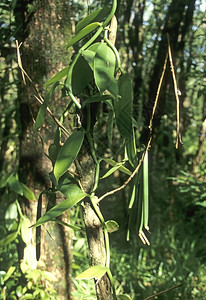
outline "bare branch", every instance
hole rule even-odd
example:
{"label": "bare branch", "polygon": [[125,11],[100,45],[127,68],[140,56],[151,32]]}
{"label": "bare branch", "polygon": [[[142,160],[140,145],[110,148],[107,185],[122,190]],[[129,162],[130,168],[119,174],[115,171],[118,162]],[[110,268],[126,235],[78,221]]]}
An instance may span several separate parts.
{"label": "bare branch", "polygon": [[168,292],[169,291],[170,291],[183,285],[183,283],[179,284],[173,287],[167,289],[163,291],[159,292],[144,299],[144,300],[148,300],[160,295],[161,295]]}

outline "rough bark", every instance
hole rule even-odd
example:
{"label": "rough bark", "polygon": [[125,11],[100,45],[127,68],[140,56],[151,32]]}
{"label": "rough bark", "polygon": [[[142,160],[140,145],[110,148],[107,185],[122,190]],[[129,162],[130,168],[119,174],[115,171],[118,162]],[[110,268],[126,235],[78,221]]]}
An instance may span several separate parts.
{"label": "rough bark", "polygon": [[[25,1],[18,1],[15,14],[16,21],[19,25],[21,29],[16,38],[23,43],[21,50],[23,66],[32,79],[37,89],[42,93],[45,81],[64,66],[63,62],[68,63],[69,57],[65,50],[65,40],[68,36],[70,28],[69,19],[69,7],[65,5],[64,1],[43,1],[32,2],[34,12],[28,16],[28,8]],[[33,127],[36,116],[39,106],[34,97],[34,92],[32,86],[28,84],[26,86],[20,85],[18,90],[20,111],[19,109],[20,141],[19,174],[20,181],[24,183],[34,192],[37,197],[43,191],[51,187],[51,185],[48,174],[52,169],[51,163],[44,154],[44,152],[48,153],[48,147],[52,140],[56,127],[54,123],[50,124],[46,123],[40,133],[34,132]],[[59,299],[71,299],[71,291],[72,287],[71,274],[72,253],[71,250],[71,231],[56,224],[46,224],[50,237],[44,227],[41,231],[41,250],[38,248],[37,258],[46,266],[46,270],[52,272],[57,278],[55,285]],[[22,198],[21,201],[22,210],[30,219],[33,225],[36,221],[37,205],[37,201],[28,201]],[[46,211],[47,203],[52,199],[44,194],[42,198],[42,214]],[[57,113],[61,104],[58,99],[55,99],[55,107],[52,109]],[[21,260],[23,253],[23,245],[19,246],[19,255]],[[54,196],[52,200],[56,200]],[[63,216],[68,220],[67,216]]]}

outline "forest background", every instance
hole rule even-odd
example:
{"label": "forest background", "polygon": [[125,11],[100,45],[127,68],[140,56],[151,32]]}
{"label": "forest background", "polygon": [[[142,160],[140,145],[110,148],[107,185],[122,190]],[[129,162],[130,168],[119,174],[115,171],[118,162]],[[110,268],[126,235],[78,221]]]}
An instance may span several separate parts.
{"label": "forest background", "polygon": [[[133,299],[145,299],[150,296],[173,287],[178,287],[158,296],[158,299],[205,299],[206,289],[206,236],[204,228],[206,219],[205,164],[206,160],[205,141],[206,127],[205,88],[205,31],[206,25],[204,1],[186,0],[166,1],[152,0],[126,1],[120,0],[116,12],[118,23],[116,46],[120,54],[123,69],[130,73],[133,81],[133,114],[137,145],[139,153],[144,149],[150,119],[167,49],[166,32],[169,32],[174,64],[180,96],[180,130],[182,143],[178,149],[175,148],[176,134],[176,102],[171,72],[169,66],[167,68],[154,121],[153,139],[149,155],[149,225],[151,233],[147,235],[151,245],[144,245],[135,230],[129,242],[125,241],[128,222],[128,202],[129,190],[125,189],[101,203],[101,208],[105,218],[115,220],[120,226],[119,230],[111,234],[111,268],[118,293],[127,293]],[[56,223],[43,225],[42,231],[40,261],[36,262],[34,236],[28,236],[28,226],[36,222],[37,206],[41,198],[43,209],[47,210],[48,193],[40,193],[50,186],[48,175],[51,165],[46,155],[57,126],[49,116],[40,131],[34,131],[34,121],[40,106],[35,97],[35,90],[45,96],[46,90],[44,84],[56,73],[69,64],[74,51],[78,51],[78,46],[74,45],[74,50],[66,51],[66,46],[75,33],[75,25],[80,19],[96,9],[111,4],[109,1],[66,1],[58,0],[27,1],[19,0],[9,1],[3,0],[0,4],[0,51],[1,55],[0,76],[0,139],[1,146],[0,159],[0,285],[1,299],[57,299],[96,299],[93,280],[81,281],[74,278],[89,267],[89,254],[84,230],[75,230],[75,226],[84,228],[80,206],[70,209],[60,221],[69,222],[73,227],[68,228]],[[100,115],[99,124],[105,126],[104,131],[97,130],[98,140],[97,146],[99,155],[103,156],[109,146],[108,135],[105,139],[108,123],[109,113],[105,107]],[[121,185],[125,180],[125,174],[117,170],[99,186],[99,194]],[[60,91],[50,102],[50,107],[57,119],[61,120],[62,108],[68,100]],[[33,82],[24,84],[17,62],[16,40],[22,44],[20,49],[23,66]],[[122,140],[118,133],[112,137],[112,149],[113,157],[117,162],[122,144]],[[69,122],[74,122],[72,115],[76,113],[70,111]],[[106,163],[102,175],[109,171]],[[62,200],[60,195],[58,201]]]}

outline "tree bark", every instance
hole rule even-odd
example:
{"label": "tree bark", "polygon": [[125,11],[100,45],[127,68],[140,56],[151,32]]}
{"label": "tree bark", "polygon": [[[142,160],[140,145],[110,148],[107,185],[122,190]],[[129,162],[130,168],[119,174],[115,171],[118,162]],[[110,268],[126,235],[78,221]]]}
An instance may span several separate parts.
{"label": "tree bark", "polygon": [[[21,29],[16,37],[23,45],[20,49],[22,56],[22,62],[24,68],[32,79],[35,86],[42,95],[43,87],[43,83],[66,65],[69,60],[69,56],[65,49],[66,40],[70,34],[69,7],[64,1],[45,1],[32,2],[30,9],[33,9],[33,13],[29,15],[27,5],[25,1],[17,1],[15,13],[16,22]],[[56,128],[56,124],[45,123],[40,132],[34,132],[33,126],[39,107],[34,97],[34,91],[29,82],[26,86],[20,85],[18,90],[19,98],[19,123],[21,132],[19,137],[20,141],[19,172],[20,181],[24,183],[38,196],[42,191],[46,191],[51,185],[48,174],[52,169],[51,163],[43,153],[48,151],[48,147],[52,140]],[[52,222],[46,225],[49,235],[42,225],[41,232],[41,251],[38,247],[37,259],[40,259],[39,264],[45,265],[46,270],[52,273],[58,279],[54,287],[57,291],[58,299],[62,300],[67,299],[71,299],[72,284],[71,275],[72,254],[71,247],[71,231]],[[21,206],[24,214],[28,216],[33,225],[36,221],[37,209],[38,201],[28,201],[22,197]],[[52,197],[47,198],[45,193],[42,197],[42,211],[42,215],[45,211],[49,200],[50,202]],[[58,113],[59,108],[61,104],[59,100],[55,98],[54,112]],[[23,245],[19,246],[19,258],[23,258]],[[64,221],[68,221],[68,217],[65,214]],[[57,200],[52,196],[54,202]],[[35,249],[35,242],[33,246]]]}

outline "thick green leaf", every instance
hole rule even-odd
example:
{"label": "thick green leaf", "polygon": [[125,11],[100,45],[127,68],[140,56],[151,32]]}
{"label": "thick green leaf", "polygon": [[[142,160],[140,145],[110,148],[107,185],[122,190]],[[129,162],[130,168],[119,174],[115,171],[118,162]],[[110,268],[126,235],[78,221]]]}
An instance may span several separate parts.
{"label": "thick green leaf", "polygon": [[96,29],[101,26],[101,23],[97,22],[93,22],[95,23],[92,23],[83,28],[83,29],[76,34],[77,35],[73,37],[67,45],[67,49],[74,44],[79,41],[86,36]]}
{"label": "thick green leaf", "polygon": [[94,52],[90,50],[85,50],[82,54],[82,55],[89,65],[92,70],[94,69],[94,62],[95,52]]}
{"label": "thick green leaf", "polygon": [[44,86],[46,87],[50,86],[50,85],[55,83],[65,77],[66,77],[69,69],[69,67],[66,67],[60,71],[56,74],[49,80],[46,82]]}
{"label": "thick green leaf", "polygon": [[49,101],[51,98],[55,89],[59,84],[59,82],[56,82],[50,89],[47,93],[45,97],[44,101],[40,108],[38,113],[37,116],[34,128],[36,130],[40,128],[44,122],[45,121],[47,108]]}
{"label": "thick green leaf", "polygon": [[101,8],[93,12],[87,16],[79,22],[78,23],[75,28],[77,33],[92,22],[100,22],[104,20],[108,15],[111,9],[111,8],[105,6],[104,8]]}
{"label": "thick green leaf", "polygon": [[[63,201],[58,204],[45,213],[32,227],[34,228],[39,226],[49,221],[54,221],[55,218],[60,215],[65,211],[75,205],[80,201],[88,195],[83,193],[84,192],[80,192],[74,196]],[[74,191],[71,191],[71,194],[74,194]]]}
{"label": "thick green leaf", "polygon": [[114,53],[111,48],[104,43],[102,43],[98,46],[94,59],[94,74],[95,82],[100,92],[105,92],[103,91],[107,90],[116,97],[117,97],[118,91],[118,86],[116,81],[114,77],[116,58]]}
{"label": "thick green leaf", "polygon": [[73,132],[71,136],[67,139],[63,146],[60,150],[58,154],[57,159],[54,166],[54,175],[58,183],[59,178],[64,174],[71,165],[75,159],[78,154],[83,142],[84,136],[84,132],[82,131],[75,131],[77,132]]}
{"label": "thick green leaf", "polygon": [[74,67],[72,74],[72,90],[74,95],[76,95],[83,91],[88,84],[93,80],[93,73],[88,63],[84,58],[85,57],[80,56],[77,61]]}
{"label": "thick green leaf", "polygon": [[136,157],[136,153],[135,138],[132,124],[133,124],[132,112],[133,100],[133,89],[131,79],[128,73],[124,73],[119,79],[118,85],[119,87],[119,93],[120,97],[114,103],[114,107],[116,116],[116,120],[117,126],[123,138],[125,138],[125,144],[127,152],[127,154],[130,164],[134,167],[137,161]]}
{"label": "thick green leaf", "polygon": [[36,200],[36,198],[34,194],[25,184],[21,183],[23,189],[23,193],[24,197],[28,199],[29,200]]}
{"label": "thick green leaf", "polygon": [[18,177],[17,175],[11,175],[11,177],[9,177],[8,182],[9,185],[12,190],[18,194],[21,194],[19,195],[23,196],[23,188],[21,183],[19,182]]}
{"label": "thick green leaf", "polygon": [[116,117],[117,126],[119,130],[122,137],[126,138],[127,137],[131,137],[132,133],[132,114],[133,96],[133,92],[132,85],[130,77],[128,73],[125,73],[120,77],[118,82],[119,88],[119,93],[120,97],[114,102],[114,106]]}
{"label": "thick green leaf", "polygon": [[94,278],[98,280],[101,279],[102,276],[107,272],[108,268],[100,265],[96,265],[96,266],[91,267],[77,276],[76,279],[90,279]]}
{"label": "thick green leaf", "polygon": [[117,231],[119,229],[119,225],[116,221],[112,220],[109,220],[105,222],[106,227],[108,232],[111,233]]}
{"label": "thick green leaf", "polygon": [[57,187],[58,190],[64,194],[67,198],[67,199],[61,202],[52,208],[48,211],[40,218],[38,220],[32,227],[36,227],[41,225],[48,221],[56,221],[55,218],[60,215],[65,211],[70,208],[76,204],[84,198],[88,196],[88,195],[82,192],[78,185],[78,184],[74,178],[67,174],[65,174],[60,178],[59,183]]}

